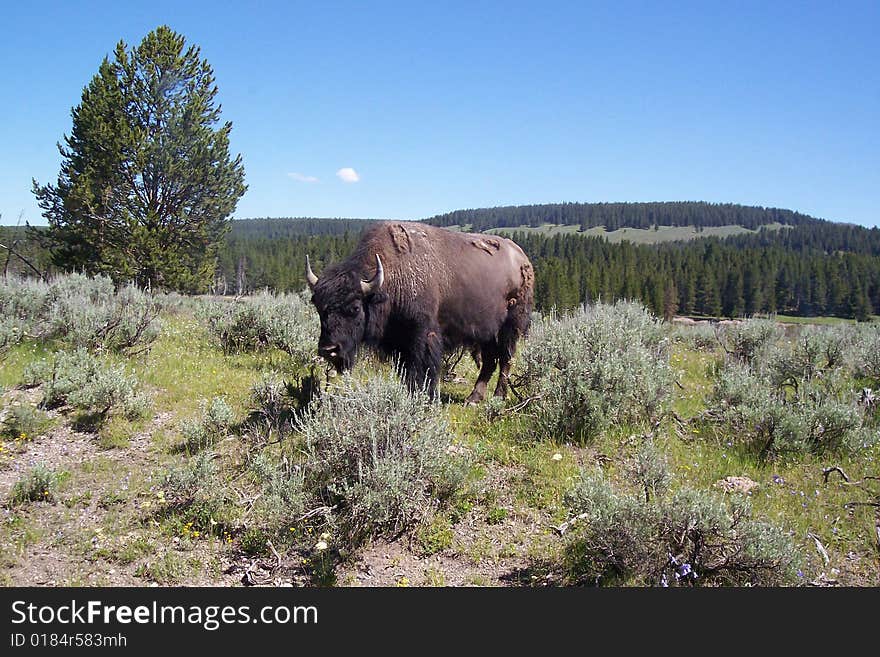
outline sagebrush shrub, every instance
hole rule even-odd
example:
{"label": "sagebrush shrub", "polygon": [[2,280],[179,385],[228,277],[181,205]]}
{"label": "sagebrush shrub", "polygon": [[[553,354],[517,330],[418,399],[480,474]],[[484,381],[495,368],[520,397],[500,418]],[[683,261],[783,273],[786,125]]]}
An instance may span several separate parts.
{"label": "sagebrush shrub", "polygon": [[8,410],[6,416],[0,426],[0,436],[10,440],[24,441],[34,439],[48,429],[52,422],[46,414],[30,404],[24,403],[14,403]]}
{"label": "sagebrush shrub", "polygon": [[0,355],[23,340],[27,330],[27,324],[19,318],[12,316],[7,317],[0,317]]}
{"label": "sagebrush shrub", "polygon": [[15,483],[9,497],[9,504],[14,506],[34,501],[44,501],[49,502],[53,501],[58,482],[58,474],[43,465],[37,465],[31,469]]}
{"label": "sagebrush shrub", "polygon": [[204,311],[210,330],[218,339],[223,349],[229,353],[253,351],[271,347],[277,348],[289,354],[296,364],[304,366],[313,362],[319,334],[319,324],[317,315],[301,294],[274,294],[263,292],[256,295],[231,301],[213,302]]}
{"label": "sagebrush shrub", "polygon": [[203,399],[200,403],[200,413],[197,417],[183,420],[180,425],[180,431],[184,439],[184,447],[188,452],[193,453],[211,447],[228,433],[235,419],[234,411],[222,397],[215,397],[209,402]]}
{"label": "sagebrush shrub", "polygon": [[536,401],[527,408],[530,415],[529,431],[537,437],[564,440],[583,440],[591,438],[614,424],[633,424],[656,419],[665,412],[673,381],[668,352],[669,342],[662,324],[638,303],[618,302],[614,304],[598,304],[559,318],[552,316],[535,324],[529,338],[524,342],[513,383],[519,394],[533,397]]}
{"label": "sagebrush shrub", "polygon": [[293,430],[296,412],[306,407],[318,392],[318,383],[313,377],[307,376],[293,382],[286,381],[278,373],[270,373],[262,377],[251,389],[251,405],[245,425],[246,434],[262,443],[283,441]]}
{"label": "sagebrush shrub", "polygon": [[31,278],[4,278],[0,283],[0,316],[27,321],[33,320],[43,315],[49,306],[50,292],[50,286],[40,280]]}
{"label": "sagebrush shrub", "polygon": [[749,319],[744,321],[726,324],[718,331],[721,342],[729,356],[749,364],[759,361],[765,354],[767,349],[773,346],[783,335],[783,330],[775,321],[764,319]]}
{"label": "sagebrush shrub", "polygon": [[453,435],[440,406],[421,394],[411,395],[397,378],[376,376],[363,383],[345,376],[340,384],[324,393],[299,419],[298,426],[308,458],[304,465],[304,489],[314,503],[332,507],[336,531],[354,546],[374,536],[394,537],[411,528],[430,514],[462,485],[466,470],[466,461],[452,449]]}
{"label": "sagebrush shrub", "polygon": [[693,349],[703,351],[714,351],[718,346],[718,339],[714,328],[708,324],[697,324],[688,326],[676,326],[672,331],[672,338],[681,342]]}
{"label": "sagebrush shrub", "polygon": [[[32,279],[0,281],[0,316],[5,317],[7,322],[16,321],[20,335],[24,333],[42,340],[60,340],[72,347],[83,347],[93,351],[104,351],[127,354],[139,352],[149,347],[158,335],[158,318],[159,306],[151,295],[131,285],[116,290],[111,280],[102,276],[92,277],[74,273],[59,276],[47,282]],[[0,323],[0,342],[4,331]]]}
{"label": "sagebrush shrub", "polygon": [[852,330],[851,357],[856,375],[873,380],[876,384],[880,385],[880,327],[874,326],[861,326],[856,330]]}
{"label": "sagebrush shrub", "polygon": [[25,382],[32,385],[43,384],[42,406],[49,407],[66,404],[80,411],[106,416],[112,411],[119,411],[131,420],[141,417],[148,411],[150,401],[147,395],[141,391],[136,377],[128,372],[124,365],[109,363],[81,348],[76,350],[57,352],[53,357],[36,362],[27,367],[24,374]]}
{"label": "sagebrush shrub", "polygon": [[162,512],[181,521],[190,520],[188,530],[219,535],[233,524],[238,514],[238,510],[227,486],[221,481],[214,463],[215,454],[209,451],[204,451],[192,457],[186,464],[171,469],[165,474],[161,489]]}
{"label": "sagebrush shrub", "polygon": [[750,445],[763,456],[772,456],[784,453],[820,452],[842,449],[853,450],[873,444],[878,437],[867,428],[868,419],[854,389],[844,333],[809,329],[785,345],[762,348],[762,357],[749,364],[747,359],[729,359],[718,372],[717,379],[708,401],[709,410],[703,416],[721,429],[726,438]]}
{"label": "sagebrush shrub", "polygon": [[644,492],[646,501],[666,494],[669,488],[671,477],[670,467],[665,453],[656,446],[652,439],[647,439],[640,445],[629,466],[630,476]]}
{"label": "sagebrush shrub", "polygon": [[203,297],[197,297],[178,293],[173,291],[156,293],[152,297],[163,313],[174,314],[190,313],[195,314],[203,312],[203,308],[206,302]]}
{"label": "sagebrush shrub", "polygon": [[776,526],[754,518],[747,498],[736,496],[724,498],[717,494],[686,488],[645,501],[636,495],[618,491],[599,473],[582,472],[581,479],[565,497],[566,506],[580,518],[567,538],[564,563],[568,580],[596,585],[628,583],[659,586],[679,584],[738,585],[779,585],[796,583],[798,566],[802,558],[789,535]]}
{"label": "sagebrush shrub", "polygon": [[249,463],[249,470],[261,493],[260,497],[256,500],[251,518],[270,529],[286,528],[294,523],[305,512],[306,498],[304,488],[304,471],[302,466],[283,459],[274,458],[264,451],[254,454]]}
{"label": "sagebrush shrub", "polygon": [[777,385],[791,385],[796,387],[800,380],[813,380],[833,372],[849,373],[852,369],[852,354],[853,343],[849,331],[821,327],[805,326],[784,346],[771,348],[765,351],[763,362],[754,364],[753,368],[759,371],[766,371]]}

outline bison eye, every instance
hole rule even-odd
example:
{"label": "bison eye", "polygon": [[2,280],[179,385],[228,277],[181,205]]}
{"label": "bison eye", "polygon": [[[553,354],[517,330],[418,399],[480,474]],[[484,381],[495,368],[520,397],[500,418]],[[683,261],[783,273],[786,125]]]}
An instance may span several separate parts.
{"label": "bison eye", "polygon": [[357,315],[361,311],[361,307],[360,303],[355,303],[347,308],[346,314],[353,317]]}

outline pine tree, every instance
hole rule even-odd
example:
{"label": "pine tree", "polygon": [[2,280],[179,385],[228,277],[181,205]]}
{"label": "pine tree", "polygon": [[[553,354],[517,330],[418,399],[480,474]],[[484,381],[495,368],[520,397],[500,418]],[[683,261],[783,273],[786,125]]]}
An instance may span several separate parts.
{"label": "pine tree", "polygon": [[740,271],[733,271],[728,272],[724,289],[722,303],[722,311],[724,315],[730,318],[736,317],[742,314],[744,309],[743,286],[743,279]]}
{"label": "pine tree", "polygon": [[712,317],[719,317],[722,309],[720,295],[717,282],[714,276],[711,272],[706,272],[699,282],[698,308],[702,314]]}
{"label": "pine tree", "polygon": [[163,25],[147,35],[138,47],[131,50],[120,40],[112,60],[105,58],[73,111],[73,130],[58,147],[63,159],[57,183],[41,186],[34,180],[33,189],[49,225],[46,235],[53,250],[53,260],[58,266],[108,274],[117,281],[133,279],[143,284],[188,291],[205,290],[212,281],[217,249],[228,227],[228,219],[246,189],[241,157],[229,157],[230,122],[218,126],[221,110],[213,103],[217,92],[213,71],[195,46],[185,47],[185,38]]}
{"label": "pine tree", "polygon": [[666,322],[671,321],[678,309],[678,293],[674,281],[668,281],[664,291],[663,312],[663,316]]}

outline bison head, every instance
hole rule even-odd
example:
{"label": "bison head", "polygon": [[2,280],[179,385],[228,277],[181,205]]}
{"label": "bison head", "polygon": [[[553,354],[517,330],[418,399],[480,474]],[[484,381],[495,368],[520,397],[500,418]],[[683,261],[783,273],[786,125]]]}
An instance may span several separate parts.
{"label": "bison head", "polygon": [[327,269],[319,279],[312,270],[307,255],[306,268],[306,279],[313,294],[312,299],[320,318],[321,330],[318,347],[318,354],[330,363],[341,373],[351,369],[354,365],[359,345],[364,341],[369,321],[369,316],[374,306],[385,301],[387,297],[380,291],[384,281],[384,268],[377,253],[375,275],[369,280],[363,280],[361,272],[352,270],[343,263]]}

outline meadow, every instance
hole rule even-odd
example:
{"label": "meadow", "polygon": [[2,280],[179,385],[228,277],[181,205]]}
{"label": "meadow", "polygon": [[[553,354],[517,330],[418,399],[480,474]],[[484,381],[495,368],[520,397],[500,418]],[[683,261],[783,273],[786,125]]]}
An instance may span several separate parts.
{"label": "meadow", "polygon": [[[757,234],[759,231],[736,225],[706,226],[698,229],[694,226],[674,226],[658,225],[648,229],[628,227],[609,231],[604,226],[592,227],[582,231],[578,225],[543,224],[537,227],[523,226],[488,229],[487,232],[511,237],[518,233],[535,234],[551,237],[558,235],[578,235],[590,237],[602,237],[612,243],[627,241],[637,244],[658,244],[666,242],[687,241],[708,237],[722,238],[737,235]],[[762,226],[762,230],[776,231],[783,228],[783,224],[773,222]]]}
{"label": "meadow", "polygon": [[880,452],[875,392],[880,382],[880,330],[874,325],[782,326],[772,319],[755,319],[719,328],[663,324],[637,303],[600,304],[561,315],[535,316],[530,336],[522,342],[512,372],[515,395],[464,407],[477,370],[466,354],[449,354],[439,402],[405,392],[388,364],[365,352],[351,375],[332,376],[314,356],[319,323],[306,294],[263,294],[237,299],[156,294],[74,274],[46,283],[11,280],[0,284],[0,579],[4,586],[106,585],[525,586],[875,586],[880,584]]}

